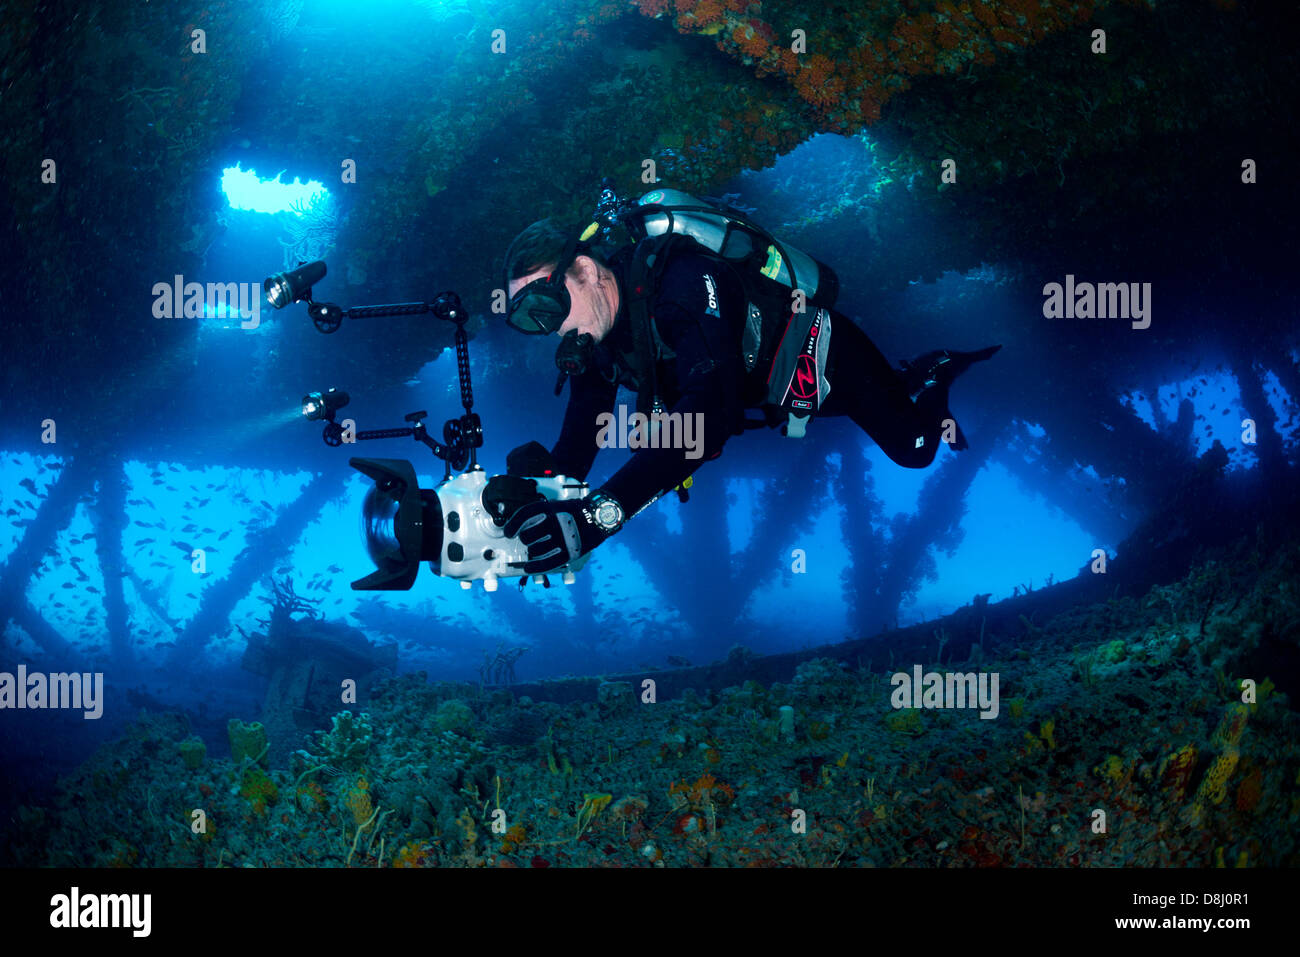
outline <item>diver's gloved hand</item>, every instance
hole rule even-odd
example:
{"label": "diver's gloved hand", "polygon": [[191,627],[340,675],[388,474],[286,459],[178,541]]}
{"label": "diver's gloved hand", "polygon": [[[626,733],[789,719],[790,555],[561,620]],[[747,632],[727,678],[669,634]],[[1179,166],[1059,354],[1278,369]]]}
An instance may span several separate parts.
{"label": "diver's gloved hand", "polygon": [[507,475],[522,477],[544,477],[558,474],[558,465],[549,451],[537,441],[531,441],[512,450],[507,456]]}
{"label": "diver's gloved hand", "polygon": [[517,510],[504,527],[503,532],[506,537],[516,537],[528,547],[528,562],[510,562],[511,567],[522,568],[526,574],[540,574],[549,572],[594,549],[613,533],[600,528],[596,523],[594,510],[586,500],[542,501],[526,505]]}

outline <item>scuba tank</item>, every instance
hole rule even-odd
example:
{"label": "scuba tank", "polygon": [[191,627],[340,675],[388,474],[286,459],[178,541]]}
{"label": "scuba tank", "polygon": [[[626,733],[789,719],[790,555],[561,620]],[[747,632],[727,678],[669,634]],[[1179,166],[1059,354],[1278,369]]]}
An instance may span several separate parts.
{"label": "scuba tank", "polygon": [[[787,414],[786,435],[802,438],[807,422],[831,391],[825,373],[831,329],[831,309],[839,294],[839,280],[832,268],[780,240],[725,203],[705,201],[678,189],[654,189],[634,201],[620,200],[606,178],[592,224],[579,237],[586,242],[598,233],[609,243],[614,225],[622,226],[637,243],[633,259],[630,311],[638,352],[648,373],[653,405],[662,408],[653,367],[659,340],[648,317],[648,300],[672,247],[687,246],[731,265],[744,286],[748,301],[742,351],[747,373],[758,367],[768,369],[766,405]],[[802,308],[795,311],[795,290],[803,294]]]}
{"label": "scuba tank", "polygon": [[783,286],[792,293],[796,288],[802,290],[810,304],[831,308],[839,293],[839,279],[830,267],[797,249],[780,241],[752,222],[725,206],[706,203],[680,190],[657,189],[642,196],[624,217],[638,217],[645,237],[655,237],[673,234],[689,237],[706,250],[733,264],[756,269],[759,274]]}

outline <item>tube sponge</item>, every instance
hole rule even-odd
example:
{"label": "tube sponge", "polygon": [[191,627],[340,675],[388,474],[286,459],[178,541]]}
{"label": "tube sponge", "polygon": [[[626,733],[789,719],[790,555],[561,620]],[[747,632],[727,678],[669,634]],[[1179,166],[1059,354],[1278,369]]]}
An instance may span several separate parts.
{"label": "tube sponge", "polygon": [[265,730],[260,722],[245,723],[241,720],[232,718],[228,723],[228,734],[233,762],[239,763],[246,757],[258,763],[264,759],[269,747]]}
{"label": "tube sponge", "polygon": [[784,705],[779,708],[778,725],[778,731],[780,739],[788,744],[794,742],[794,708],[788,705]]}

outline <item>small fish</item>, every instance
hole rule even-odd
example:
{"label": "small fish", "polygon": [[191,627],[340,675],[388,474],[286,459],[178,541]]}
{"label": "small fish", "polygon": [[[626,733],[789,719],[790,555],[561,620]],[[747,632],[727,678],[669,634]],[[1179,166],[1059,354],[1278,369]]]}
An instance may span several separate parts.
{"label": "small fish", "polygon": [[99,589],[93,586],[87,586],[86,591],[96,594],[100,594],[101,593]]}
{"label": "small fish", "polygon": [[218,536],[218,541],[223,541],[230,533],[229,529]]}
{"label": "small fish", "polygon": [[186,543],[174,540],[172,545],[182,550],[188,554],[194,550],[192,546]]}
{"label": "small fish", "polygon": [[337,565],[332,565],[328,567],[328,571],[333,574],[338,574],[343,571],[342,567]]}
{"label": "small fish", "polygon": [[64,589],[71,589],[75,587],[74,583],[67,582],[60,586]]}
{"label": "small fish", "polygon": [[137,544],[138,546],[142,546],[154,543],[157,539],[151,538],[141,539]]}
{"label": "small fish", "polygon": [[20,486],[21,486],[29,491],[33,494],[38,495],[40,494],[34,482],[31,478],[25,478],[19,482]]}
{"label": "small fish", "polygon": [[261,500],[260,503],[262,506],[269,510],[274,510],[270,503],[265,500]]}

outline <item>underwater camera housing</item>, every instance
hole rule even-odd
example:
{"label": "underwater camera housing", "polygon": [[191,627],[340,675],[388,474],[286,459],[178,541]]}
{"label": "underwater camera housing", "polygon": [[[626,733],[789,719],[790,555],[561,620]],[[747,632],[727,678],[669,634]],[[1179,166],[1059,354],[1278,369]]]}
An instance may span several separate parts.
{"label": "underwater camera housing", "polygon": [[[502,529],[519,508],[537,501],[581,499],[591,492],[586,482],[555,475],[553,468],[535,457],[518,458],[506,475],[488,476],[475,459],[484,439],[480,417],[474,412],[466,325],[470,317],[456,292],[442,292],[431,301],[344,308],[311,300],[311,286],[326,275],[323,261],[265,280],[269,301],[278,308],[295,301],[308,301],[310,315],[322,333],[335,332],[343,318],[431,315],[454,324],[457,370],[463,414],[445,421],[440,443],[428,433],[425,410],[408,413],[405,427],[350,432],[349,442],[409,437],[424,445],[446,465],[443,481],[433,489],[421,489],[412,463],[396,459],[349,459],[352,466],[374,481],[363,502],[362,529],[367,551],[378,568],[369,575],[351,583],[352,590],[409,590],[415,582],[420,562],[428,562],[436,575],[459,580],[465,590],[481,579],[487,591],[495,591],[500,578],[529,578],[549,587],[547,575],[529,575],[511,564],[529,561],[528,548],[516,538],[507,538]],[[348,394],[334,389],[305,395],[301,411],[308,420],[327,420],[324,441],[334,448],[345,441],[343,428],[334,422],[334,413],[349,402]],[[581,556],[555,570],[571,585],[588,556]],[[578,554],[581,542],[569,540],[570,554]],[[532,478],[528,471],[546,473]]]}
{"label": "underwater camera housing", "polygon": [[[502,528],[519,507],[541,499],[568,500],[584,498],[591,492],[587,483],[561,476],[535,477],[491,476],[479,467],[447,478],[434,489],[420,489],[413,465],[405,460],[352,458],[349,463],[376,483],[365,496],[362,522],[366,547],[378,570],[350,585],[355,590],[410,590],[422,561],[427,561],[435,575],[459,580],[463,589],[471,589],[473,580],[483,580],[485,591],[496,591],[500,578],[525,577],[523,572],[509,563],[528,561],[528,548],[517,539],[505,537]],[[565,584],[571,584],[589,556],[583,555],[558,569]],[[536,575],[533,579],[541,584],[546,576]]]}

